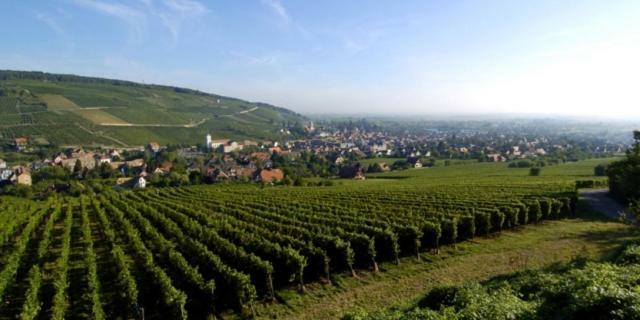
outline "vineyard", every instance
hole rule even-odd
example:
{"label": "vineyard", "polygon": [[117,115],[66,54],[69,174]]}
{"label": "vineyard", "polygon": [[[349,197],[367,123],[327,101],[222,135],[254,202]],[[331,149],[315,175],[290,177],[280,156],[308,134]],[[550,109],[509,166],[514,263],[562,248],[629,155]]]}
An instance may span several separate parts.
{"label": "vineyard", "polygon": [[422,254],[475,237],[484,236],[522,225],[575,216],[576,196],[574,187],[562,180],[551,182],[497,184],[488,178],[475,184],[429,183],[418,180],[373,182],[356,187],[349,183],[332,187],[308,188],[264,188],[248,185],[199,186],[178,188],[152,189],[138,192],[106,190],[94,195],[77,198],[55,197],[41,203],[3,197],[0,206],[2,259],[0,268],[0,316],[4,319],[55,319],[106,318],[153,319],[200,319],[229,309],[239,314],[252,315],[255,303],[261,301],[274,301],[280,288],[294,288],[303,295],[307,284],[319,282],[330,286],[334,274],[357,274],[362,271],[377,272],[379,263],[400,263],[401,259],[420,259]]}

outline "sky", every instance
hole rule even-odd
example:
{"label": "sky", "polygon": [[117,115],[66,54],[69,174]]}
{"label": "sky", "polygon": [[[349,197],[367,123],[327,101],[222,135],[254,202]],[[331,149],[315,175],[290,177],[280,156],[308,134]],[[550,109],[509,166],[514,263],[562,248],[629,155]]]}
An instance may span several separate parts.
{"label": "sky", "polygon": [[553,114],[607,117],[640,117],[640,0],[608,0],[473,0],[442,1],[420,0],[387,1],[383,0],[227,0],[6,0],[0,6],[0,69],[43,71],[122,79],[140,82],[173,85],[282,106],[306,114],[402,114],[406,115],[504,113]]}

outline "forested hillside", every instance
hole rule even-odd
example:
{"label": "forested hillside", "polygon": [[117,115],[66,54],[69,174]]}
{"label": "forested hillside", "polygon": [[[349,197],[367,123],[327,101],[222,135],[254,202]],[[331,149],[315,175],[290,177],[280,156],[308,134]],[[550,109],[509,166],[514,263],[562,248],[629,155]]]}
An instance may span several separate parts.
{"label": "forested hillside", "polygon": [[125,81],[67,75],[60,75],[36,72],[0,71],[0,139],[8,140],[17,137],[28,137],[32,144],[138,146],[154,141],[164,144],[173,143],[194,144],[203,142],[205,134],[209,132],[216,138],[264,140],[278,138],[278,130],[284,126],[295,127],[303,124],[305,118],[289,110],[262,103],[255,103],[183,88],[155,85],[147,85]]}

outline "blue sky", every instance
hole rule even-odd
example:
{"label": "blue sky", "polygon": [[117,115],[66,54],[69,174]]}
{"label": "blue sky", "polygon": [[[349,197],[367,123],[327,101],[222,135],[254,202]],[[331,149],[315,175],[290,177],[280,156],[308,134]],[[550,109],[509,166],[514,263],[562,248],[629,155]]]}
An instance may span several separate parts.
{"label": "blue sky", "polygon": [[5,2],[0,11],[0,69],[34,70],[118,78],[144,82],[183,86],[236,97],[273,103],[304,113],[335,113],[368,114],[498,113],[502,112],[620,116],[640,116],[640,1],[552,0],[522,1],[517,0],[449,1],[407,0],[403,1],[203,0],[26,0]]}

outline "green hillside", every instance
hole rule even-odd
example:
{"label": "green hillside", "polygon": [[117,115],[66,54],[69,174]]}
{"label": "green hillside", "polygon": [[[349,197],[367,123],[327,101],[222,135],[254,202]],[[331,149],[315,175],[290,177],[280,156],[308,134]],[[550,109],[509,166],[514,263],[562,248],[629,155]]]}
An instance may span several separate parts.
{"label": "green hillside", "polygon": [[278,130],[284,125],[292,125],[306,121],[302,116],[289,110],[261,103],[255,103],[183,88],[155,85],[147,85],[125,81],[37,72],[0,71],[0,140],[6,140],[21,136],[29,137],[32,142],[62,145],[79,145],[133,146],[145,144],[149,142],[194,144],[203,141],[205,133],[210,132],[214,139],[220,138],[264,140],[278,138]]}

